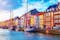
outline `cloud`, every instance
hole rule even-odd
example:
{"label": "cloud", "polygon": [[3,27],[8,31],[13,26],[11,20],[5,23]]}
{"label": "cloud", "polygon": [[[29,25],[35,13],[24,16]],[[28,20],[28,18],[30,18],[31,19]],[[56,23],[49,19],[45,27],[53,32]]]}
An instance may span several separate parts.
{"label": "cloud", "polygon": [[8,10],[13,9],[14,10],[22,6],[22,0],[0,0],[0,9]]}
{"label": "cloud", "polygon": [[[28,4],[28,8],[27,8],[27,1],[26,0],[25,1],[23,1],[23,4],[22,4],[23,6],[13,11],[14,15],[15,18],[16,16],[21,16],[31,10],[34,9],[34,6],[32,6],[32,5]],[[27,10],[28,9],[28,10]]]}
{"label": "cloud", "polygon": [[[33,1],[35,0],[31,1],[33,0],[28,0],[31,2],[28,2],[28,10],[30,7],[30,9],[34,9],[35,8],[40,11],[45,11],[49,6],[54,4],[58,2],[57,0],[37,0]],[[31,4],[31,7],[30,6]]]}
{"label": "cloud", "polygon": [[23,6],[15,10],[13,10],[14,17],[19,16],[23,16],[21,15],[25,14],[27,9],[26,8],[26,1],[24,0],[22,5]]}
{"label": "cloud", "polygon": [[[0,0],[0,11],[1,9],[0,14],[1,12],[0,18],[1,16],[0,21],[2,21],[6,20],[10,18],[10,12],[2,9],[9,9],[13,8],[14,10],[11,12],[15,15],[13,17],[19,16],[19,17],[23,15],[24,14],[29,11],[36,8],[38,11],[44,11],[51,5],[57,3],[57,0],[49,0],[48,2],[44,2],[44,0],[39,0],[33,1],[35,0],[31,1],[31,0],[28,2],[28,11],[27,10],[27,0],[21,0],[23,1],[19,0]],[[13,3],[13,1],[14,1],[14,2]],[[20,6],[21,5],[23,6]],[[3,17],[2,18],[2,16],[3,16]],[[59,1],[60,1],[60,0],[59,0]]]}
{"label": "cloud", "polygon": [[26,13],[26,8],[24,7],[20,7],[22,8],[19,8],[13,11],[14,17],[19,16],[21,16]]}
{"label": "cloud", "polygon": [[4,10],[0,10],[0,21],[4,21],[9,19],[10,17],[10,13],[9,12]]}
{"label": "cloud", "polygon": [[[49,1],[49,2],[46,3],[43,3],[43,1],[40,2],[32,2],[32,4],[28,3],[28,11],[32,10],[31,10],[36,8],[38,11],[45,11],[49,6],[57,2],[55,1],[54,0],[52,1],[52,0]],[[27,0],[23,0],[23,4],[22,4],[22,7],[19,8],[18,9],[14,10],[13,14],[14,13],[14,17],[16,17],[16,16],[21,16],[27,12]],[[31,2],[31,1],[30,2]],[[54,1],[54,2],[53,1]],[[53,3],[52,2],[53,2]]]}
{"label": "cloud", "polygon": [[2,9],[7,5],[7,1],[1,0],[0,1],[0,9]]}
{"label": "cloud", "polygon": [[[27,9],[27,5],[26,0],[25,0],[22,7],[19,8],[13,11],[14,15],[14,17],[18,16],[22,16],[22,15],[31,10],[36,8],[36,9],[45,8],[47,7],[43,7],[45,6],[39,3],[40,2],[36,2],[33,4],[29,4],[28,2],[28,7]],[[28,11],[26,10],[28,9]],[[43,10],[44,9],[42,9],[42,10]],[[39,9],[39,11],[40,11],[40,10]]]}
{"label": "cloud", "polygon": [[34,6],[28,4],[28,11],[27,10],[27,0],[23,0],[23,2],[22,7],[19,8],[13,11],[14,15],[14,17],[19,16],[21,16],[29,11],[35,8],[34,7]]}
{"label": "cloud", "polygon": [[35,6],[32,8],[35,8],[40,11],[44,11],[47,6],[43,5],[45,4],[41,4],[38,2],[35,3],[31,6]]}
{"label": "cloud", "polygon": [[57,1],[60,2],[60,0]]}

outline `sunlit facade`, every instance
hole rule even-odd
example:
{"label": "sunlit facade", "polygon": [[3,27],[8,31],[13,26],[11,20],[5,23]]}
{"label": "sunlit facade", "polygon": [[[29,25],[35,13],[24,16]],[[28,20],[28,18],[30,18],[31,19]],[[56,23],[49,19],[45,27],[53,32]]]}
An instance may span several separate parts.
{"label": "sunlit facade", "polygon": [[[40,27],[42,29],[44,28],[44,25],[46,25],[46,27],[51,27],[51,28],[54,27],[55,24],[56,26],[60,27],[60,3],[51,6],[52,6],[48,7],[48,9],[45,12],[37,12],[36,9],[34,9],[35,11],[32,11],[32,15],[30,11],[20,17],[19,21],[15,21],[16,19],[15,19],[12,21],[13,24],[11,24],[11,21],[10,20],[4,22],[4,23],[0,24],[0,26],[4,25],[4,26],[15,25],[15,26],[19,24],[20,25],[20,27],[30,27],[30,26]],[[20,24],[19,23],[20,23]]]}
{"label": "sunlit facade", "polygon": [[48,26],[50,26],[52,28],[55,24],[57,27],[60,26],[60,21],[59,23],[60,19],[60,3],[59,3],[55,5],[54,6],[56,7],[51,6],[50,9],[47,9],[44,15],[45,16],[45,20],[43,21],[45,21],[45,25]]}

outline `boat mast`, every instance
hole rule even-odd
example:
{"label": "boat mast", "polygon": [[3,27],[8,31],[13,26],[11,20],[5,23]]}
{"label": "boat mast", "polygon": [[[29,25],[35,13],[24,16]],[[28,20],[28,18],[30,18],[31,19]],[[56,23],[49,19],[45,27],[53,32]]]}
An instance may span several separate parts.
{"label": "boat mast", "polygon": [[[26,7],[27,10],[26,10],[28,14],[28,0],[26,0],[26,4],[27,2]],[[28,23],[28,19],[26,19],[27,25],[26,24],[27,28],[29,26]]]}
{"label": "boat mast", "polygon": [[14,10],[10,9],[10,22],[11,28],[13,25],[13,11]]}

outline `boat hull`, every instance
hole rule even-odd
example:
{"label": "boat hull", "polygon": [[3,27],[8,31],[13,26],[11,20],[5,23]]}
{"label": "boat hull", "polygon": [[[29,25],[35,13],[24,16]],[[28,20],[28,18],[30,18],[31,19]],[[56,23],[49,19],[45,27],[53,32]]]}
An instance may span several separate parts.
{"label": "boat hull", "polygon": [[36,32],[36,29],[32,28],[28,29],[30,28],[27,28],[23,30],[26,32]]}

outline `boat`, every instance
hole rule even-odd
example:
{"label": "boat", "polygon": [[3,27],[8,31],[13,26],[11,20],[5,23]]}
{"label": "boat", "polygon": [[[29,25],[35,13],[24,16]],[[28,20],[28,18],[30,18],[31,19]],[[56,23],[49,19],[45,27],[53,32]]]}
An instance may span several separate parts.
{"label": "boat", "polygon": [[9,30],[7,29],[1,29],[0,27],[0,34],[4,34],[9,33]]}
{"label": "boat", "polygon": [[30,28],[25,28],[24,31],[27,32],[36,32],[36,28],[32,27],[28,27]]}

